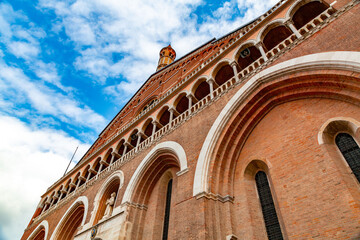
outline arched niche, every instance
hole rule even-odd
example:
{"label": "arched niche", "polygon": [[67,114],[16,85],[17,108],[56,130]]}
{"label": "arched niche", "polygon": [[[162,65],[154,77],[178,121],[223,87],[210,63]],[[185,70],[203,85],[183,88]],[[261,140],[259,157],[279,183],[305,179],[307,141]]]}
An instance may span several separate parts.
{"label": "arched niche", "polygon": [[99,190],[94,200],[94,209],[93,214],[90,221],[92,225],[96,225],[101,220],[111,216],[104,216],[105,211],[107,206],[106,202],[111,196],[111,194],[115,193],[115,202],[113,206],[113,210],[117,207],[116,204],[116,200],[118,197],[118,193],[121,188],[122,188],[124,181],[124,175],[122,171],[118,170],[111,174],[107,179],[102,185]]}

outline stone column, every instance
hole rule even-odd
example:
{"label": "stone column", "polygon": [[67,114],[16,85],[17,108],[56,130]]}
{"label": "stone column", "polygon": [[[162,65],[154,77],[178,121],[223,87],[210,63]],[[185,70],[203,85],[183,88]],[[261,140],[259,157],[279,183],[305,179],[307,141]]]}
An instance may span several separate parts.
{"label": "stone column", "polygon": [[188,109],[191,109],[192,105],[192,101],[193,97],[192,93],[188,93],[190,94],[186,94],[188,95],[186,96],[188,99],[189,100]]}
{"label": "stone column", "polygon": [[230,65],[232,66],[236,82],[239,82],[240,80],[238,76],[238,74],[237,65],[238,65],[236,61],[233,61]]}
{"label": "stone column", "polygon": [[112,154],[112,157],[110,165],[114,162],[116,156],[118,159],[122,156],[114,151],[110,154]]}
{"label": "stone column", "polygon": [[293,24],[291,20],[289,20],[285,22],[286,26],[288,26],[291,30],[294,34],[295,32],[295,34],[297,38],[301,38],[301,34],[299,32]]}
{"label": "stone column", "polygon": [[154,120],[152,122],[153,125],[152,134],[151,136],[153,137],[156,131],[157,123],[157,122],[158,121]]}
{"label": "stone column", "polygon": [[170,112],[169,123],[170,124],[172,122],[174,113],[174,109],[173,108],[169,108],[168,112],[169,111]]}
{"label": "stone column", "polygon": [[137,134],[138,138],[137,140],[137,144],[136,147],[139,147],[141,139],[141,138],[143,134],[139,131]]}
{"label": "stone column", "polygon": [[214,89],[213,85],[214,85],[215,80],[212,78],[208,78],[210,79],[206,80],[209,85],[210,89],[210,94],[212,100],[214,97],[213,91]]}
{"label": "stone column", "polygon": [[123,154],[123,157],[126,153],[129,143],[125,142],[124,143],[124,148],[122,156]]}
{"label": "stone column", "polygon": [[99,170],[97,174],[98,176],[102,170],[103,166],[103,164],[100,164]]}
{"label": "stone column", "polygon": [[262,47],[262,42],[258,42],[260,43],[256,44],[256,46],[259,50],[264,60],[267,61],[268,59],[264,50],[263,45]]}

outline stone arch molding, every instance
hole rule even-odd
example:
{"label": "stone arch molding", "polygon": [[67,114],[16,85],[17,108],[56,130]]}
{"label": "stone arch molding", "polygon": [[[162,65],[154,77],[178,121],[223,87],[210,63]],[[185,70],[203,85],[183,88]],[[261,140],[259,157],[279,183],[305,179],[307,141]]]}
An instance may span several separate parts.
{"label": "stone arch molding", "polygon": [[62,217],[58,224],[57,225],[52,235],[51,236],[50,240],[54,240],[57,233],[60,229],[59,229],[61,225],[62,225],[64,221],[72,211],[75,208],[80,204],[84,204],[84,215],[81,224],[81,226],[83,226],[85,222],[87,216],[88,208],[88,200],[86,196],[79,196],[68,209]]}
{"label": "stone arch molding", "polygon": [[318,136],[318,141],[319,145],[333,143],[334,138],[337,133],[343,131],[351,134],[355,137],[360,131],[360,122],[359,122],[352,118],[344,117],[335,117],[337,118],[332,118],[326,121],[322,126],[319,131]]}
{"label": "stone arch molding", "polygon": [[340,51],[335,52],[327,52],[307,55],[289,60],[278,64],[264,70],[258,73],[248,80],[230,100],[220,113],[208,133],[200,152],[196,167],[193,185],[193,196],[208,192],[209,192],[209,181],[208,183],[210,166],[213,150],[228,122],[232,116],[247,97],[261,84],[266,82],[270,82],[280,76],[298,71],[303,71],[321,69],[337,69],[355,71],[360,72],[360,52]]}
{"label": "stone arch molding", "polygon": [[172,141],[167,141],[156,145],[146,156],[139,165],[132,176],[126,189],[122,200],[122,204],[129,202],[131,202],[131,198],[133,194],[134,190],[147,167],[156,159],[156,155],[161,152],[165,151],[174,153],[177,157],[180,166],[180,170],[177,174],[178,176],[188,171],[186,154],[183,148],[179,143]]}
{"label": "stone arch molding", "polygon": [[43,227],[45,231],[45,235],[44,239],[46,240],[47,238],[48,233],[49,229],[49,225],[47,221],[45,220],[43,220],[35,229],[30,235],[27,239],[28,240],[30,240],[37,234],[39,230]]}
{"label": "stone arch molding", "polygon": [[119,189],[121,189],[124,183],[124,174],[121,170],[117,170],[109,176],[105,182],[103,183],[94,199],[94,205],[92,206],[95,206],[92,212],[91,211],[91,216],[90,223],[92,224],[94,223],[96,214],[99,208],[99,205],[101,197],[102,197],[110,183],[116,178],[118,178],[120,181]]}

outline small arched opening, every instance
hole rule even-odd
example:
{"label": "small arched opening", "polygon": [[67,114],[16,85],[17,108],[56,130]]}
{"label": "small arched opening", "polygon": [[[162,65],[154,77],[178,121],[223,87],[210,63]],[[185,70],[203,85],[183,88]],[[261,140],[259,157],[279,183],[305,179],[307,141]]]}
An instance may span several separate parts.
{"label": "small arched opening", "polygon": [[219,86],[223,84],[233,77],[234,77],[234,73],[232,67],[230,65],[226,64],[227,65],[222,66],[216,74],[215,77],[215,81]]}
{"label": "small arched opening", "polygon": [[159,122],[162,126],[164,126],[168,124],[170,119],[170,115],[169,108],[168,106],[165,106],[160,112],[158,116]]}
{"label": "small arched opening", "polygon": [[269,51],[279,44],[287,38],[292,34],[291,30],[284,25],[280,25],[273,27],[274,28],[268,27],[270,28],[267,32],[263,38],[263,43],[267,51]]}
{"label": "small arched opening", "polygon": [[120,141],[116,148],[117,156],[116,154],[114,158],[114,162],[116,161],[125,154],[127,153],[123,151],[125,150],[125,146],[125,144],[124,146],[125,140],[124,139],[120,140]]}
{"label": "small arched opening", "polygon": [[[148,137],[152,136],[153,131],[154,127],[155,127],[153,123],[153,120],[154,119],[150,118],[146,120],[144,124],[143,131],[145,136]],[[156,127],[155,131],[159,130]]]}
{"label": "small arched opening", "polygon": [[207,84],[206,79],[202,79],[198,81],[194,87],[195,89],[194,94],[195,98],[199,101],[205,97],[210,94],[210,87],[208,83]]}
{"label": "small arched opening", "polygon": [[[313,1],[308,3],[307,3],[298,7],[295,13],[293,14],[292,19],[294,26],[298,29],[299,29],[326,10],[328,7],[325,3],[318,1]],[[299,3],[299,5],[301,4],[303,3]]]}
{"label": "small arched opening", "polygon": [[178,113],[181,114],[187,110],[189,106],[189,100],[187,96],[186,97],[186,93],[181,93],[177,98],[175,102],[174,101],[174,105],[177,107],[175,108]]}
{"label": "small arched opening", "polygon": [[250,45],[251,46],[246,46],[241,48],[239,52],[237,62],[239,66],[239,69],[240,71],[244,69],[255,61],[262,56],[260,52],[256,46]]}

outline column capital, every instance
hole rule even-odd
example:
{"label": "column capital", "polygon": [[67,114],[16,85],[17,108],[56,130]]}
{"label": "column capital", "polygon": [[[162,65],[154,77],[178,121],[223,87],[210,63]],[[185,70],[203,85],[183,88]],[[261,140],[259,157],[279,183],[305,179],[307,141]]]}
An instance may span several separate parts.
{"label": "column capital", "polygon": [[230,64],[231,67],[238,66],[238,63],[236,61],[232,61]]}
{"label": "column capital", "polygon": [[115,151],[111,153],[113,156],[120,158],[121,156],[121,155],[117,153]]}
{"label": "column capital", "polygon": [[157,127],[162,127],[162,124],[155,119],[155,120],[152,121],[152,124]]}
{"label": "column capital", "polygon": [[212,78],[210,78],[205,81],[208,83],[210,83],[214,84],[215,82],[216,81]]}
{"label": "column capital", "polygon": [[139,131],[137,132],[137,136],[141,138],[142,137],[146,135],[142,132],[140,131]]}
{"label": "column capital", "polygon": [[261,46],[263,49],[263,45],[262,41],[260,41],[256,43],[255,46],[256,47],[259,49]]}
{"label": "column capital", "polygon": [[175,112],[175,114],[180,115],[180,114],[174,107],[170,107],[172,108],[169,108],[168,112],[169,110],[169,112],[174,114]]}
{"label": "column capital", "polygon": [[185,96],[190,99],[190,98],[194,99],[195,96],[194,95],[192,92],[189,93]]}
{"label": "column capital", "polygon": [[294,24],[291,18],[289,19],[288,19],[283,23],[288,26],[289,26]]}

